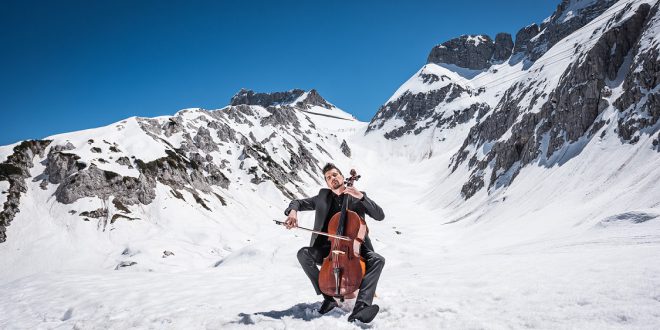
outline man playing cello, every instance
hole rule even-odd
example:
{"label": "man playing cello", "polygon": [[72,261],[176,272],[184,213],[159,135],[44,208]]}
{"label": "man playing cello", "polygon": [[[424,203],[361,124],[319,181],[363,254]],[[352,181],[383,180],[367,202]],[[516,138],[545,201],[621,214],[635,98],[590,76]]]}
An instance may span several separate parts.
{"label": "man playing cello", "polygon": [[[315,210],[314,231],[328,232],[328,224],[333,215],[340,211],[344,198],[348,195],[352,196],[348,208],[364,219],[365,213],[374,219],[380,221],[384,219],[383,210],[363,192],[359,191],[354,187],[346,187],[342,173],[333,163],[327,163],[322,170],[325,181],[329,189],[322,188],[316,196],[304,199],[293,200],[285,211],[287,218],[285,226],[290,229],[298,226],[297,219],[297,211]],[[367,234],[360,249],[360,255],[365,259],[366,271],[362,280],[354,308],[347,321],[359,320],[365,323],[371,322],[378,311],[378,306],[372,304],[376,288],[385,260],[382,256],[375,252]],[[322,265],[323,259],[330,253],[330,242],[326,236],[322,235],[312,234],[309,247],[304,247],[299,250],[297,256],[302,267],[318,294],[323,294],[324,300],[319,310],[319,314],[325,314],[339,305],[334,298],[321,292],[318,281],[319,275],[318,265]]]}

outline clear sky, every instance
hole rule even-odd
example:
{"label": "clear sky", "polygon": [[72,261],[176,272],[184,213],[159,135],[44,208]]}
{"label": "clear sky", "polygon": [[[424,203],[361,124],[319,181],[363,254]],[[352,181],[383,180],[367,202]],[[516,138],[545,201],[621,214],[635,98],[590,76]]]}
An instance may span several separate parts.
{"label": "clear sky", "polygon": [[487,34],[492,37],[499,32],[515,33],[522,27],[550,16],[560,0],[460,1],[312,1],[140,1],[136,0],[94,1],[51,1],[1,0],[0,8],[0,145],[71,131],[107,125],[128,117],[170,115],[183,108],[196,107],[215,109],[223,107],[241,87],[261,92],[316,88],[326,100],[367,122],[396,89],[425,63],[432,46],[462,34]]}

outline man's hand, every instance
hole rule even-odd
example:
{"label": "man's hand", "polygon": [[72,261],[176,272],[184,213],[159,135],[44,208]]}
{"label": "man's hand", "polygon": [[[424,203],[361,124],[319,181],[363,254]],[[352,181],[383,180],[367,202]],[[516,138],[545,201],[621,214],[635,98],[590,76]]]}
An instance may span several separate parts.
{"label": "man's hand", "polygon": [[346,194],[348,194],[358,199],[363,199],[361,198],[365,195],[362,193],[353,186],[346,188],[343,193]]}
{"label": "man's hand", "polygon": [[287,219],[285,222],[285,227],[288,229],[295,228],[293,227],[298,227],[297,218],[297,211],[292,209],[288,215]]}

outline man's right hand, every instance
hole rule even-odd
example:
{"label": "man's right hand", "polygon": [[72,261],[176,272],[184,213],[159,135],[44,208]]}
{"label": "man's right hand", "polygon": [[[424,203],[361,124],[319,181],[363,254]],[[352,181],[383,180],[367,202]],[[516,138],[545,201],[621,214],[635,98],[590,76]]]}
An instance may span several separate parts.
{"label": "man's right hand", "polygon": [[288,215],[287,219],[285,222],[285,227],[288,229],[295,228],[293,227],[298,227],[297,218],[297,211],[292,209]]}

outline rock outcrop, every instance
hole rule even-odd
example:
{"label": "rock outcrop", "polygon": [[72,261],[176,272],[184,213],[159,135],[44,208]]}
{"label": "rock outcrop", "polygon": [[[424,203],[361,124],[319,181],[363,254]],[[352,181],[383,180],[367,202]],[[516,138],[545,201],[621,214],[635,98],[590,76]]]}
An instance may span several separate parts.
{"label": "rock outcrop", "polygon": [[319,106],[329,109],[334,106],[328,102],[314,89],[307,92],[301,89],[293,89],[285,92],[263,93],[257,93],[251,90],[245,89],[241,89],[238,93],[233,96],[230,103],[232,106],[243,105],[258,105],[267,108],[272,106],[283,105],[302,107],[311,106]]}
{"label": "rock outcrop", "polygon": [[617,0],[562,0],[553,14],[540,25],[534,24],[528,26],[518,31],[516,35],[514,50],[514,54],[521,53],[526,58],[534,62],[543,55],[549,49],[559,41],[587,24],[617,2]]}
{"label": "rock outcrop", "polygon": [[[598,133],[598,139],[613,131],[625,143],[637,143],[643,135],[655,137],[659,129],[660,107],[660,47],[656,37],[660,27],[657,2],[653,5],[624,2],[615,4],[615,0],[563,0],[553,14],[539,25],[533,23],[517,32],[515,45],[507,34],[498,34],[494,42],[486,36],[462,36],[434,47],[427,62],[438,64],[441,69],[426,70],[426,66],[399,90],[394,97],[381,107],[370,123],[367,132],[388,127],[382,134],[387,139],[397,139],[409,134],[418,134],[430,129],[445,129],[474,120],[462,144],[451,160],[451,171],[465,165],[470,173],[461,190],[463,197],[468,199],[484,188],[493,189],[511,184],[523,167],[532,163],[547,166],[564,162],[573,157]],[[553,56],[552,62],[535,62],[553,46],[568,36],[581,40],[590,40],[585,43],[576,42],[572,47]],[[519,72],[497,75],[498,69],[484,70],[496,64],[513,67],[522,60],[526,61]],[[492,82],[471,78],[469,72],[460,68],[481,70]],[[544,71],[546,67],[559,62],[561,70],[550,79]],[[436,73],[443,70],[461,75],[467,82]],[[588,34],[572,34],[584,27],[594,30]],[[653,142],[653,148],[660,150],[660,134]],[[612,15],[598,17],[611,7]],[[479,95],[483,92],[489,96],[482,100]],[[603,119],[606,109],[610,115]]]}
{"label": "rock outcrop", "polygon": [[16,214],[20,212],[19,208],[21,195],[27,192],[27,186],[25,180],[31,177],[30,169],[34,166],[33,161],[35,156],[43,157],[45,150],[52,141],[48,140],[28,140],[22,142],[13,148],[13,153],[9,155],[6,161],[0,164],[0,181],[9,181],[9,187],[6,200],[0,212],[0,243],[6,242],[6,227],[10,225]]}
{"label": "rock outcrop", "polygon": [[445,42],[433,48],[430,53],[427,59],[427,63],[446,64],[452,64],[464,68],[475,70],[480,70],[487,69],[494,62],[503,61],[509,58],[513,47],[513,43],[510,35],[506,33],[498,33],[494,42],[488,35],[465,35]]}
{"label": "rock outcrop", "polygon": [[[470,177],[463,187],[462,192],[465,198],[469,198],[483,187],[491,188],[510,184],[522,167],[538,159],[547,165],[559,161],[555,153],[580,139],[590,139],[607,123],[599,119],[601,114],[609,105],[604,93],[608,88],[608,83],[615,80],[621,72],[627,72],[623,95],[614,102],[615,109],[621,113],[618,132],[622,139],[634,143],[639,130],[655,127],[649,134],[657,132],[658,110],[658,49],[638,53],[641,46],[640,39],[644,31],[649,31],[650,22],[657,22],[657,3],[653,10],[646,3],[637,7],[634,14],[625,20],[613,21],[617,26],[602,34],[593,46],[579,60],[574,62],[565,70],[556,86],[538,112],[526,112],[524,100],[530,93],[534,93],[533,85],[516,84],[508,89],[491,115],[472,127],[463,145],[453,158],[452,165],[454,169],[470,157],[468,165],[472,170]],[[487,143],[492,145],[491,149],[480,159],[469,151],[478,149]],[[631,65],[624,60],[629,57],[635,59]],[[650,71],[643,71],[636,68],[646,68]],[[485,178],[487,171],[491,176]],[[506,132],[511,132],[504,138]]]}
{"label": "rock outcrop", "polygon": [[404,124],[384,133],[386,139],[395,139],[410,134],[418,135],[423,131],[431,127],[444,128],[452,128],[471,119],[479,112],[483,113],[489,106],[484,104],[473,104],[462,109],[454,110],[449,114],[438,107],[442,104],[447,105],[456,99],[469,97],[473,92],[464,88],[460,84],[450,83],[443,87],[426,93],[414,93],[408,91],[396,99],[382,106],[371,121],[367,129],[367,133],[374,130],[381,129],[386,122],[394,118],[403,120]]}
{"label": "rock outcrop", "polygon": [[265,107],[281,104],[288,104],[294,101],[304,94],[305,91],[301,89],[295,89],[285,92],[263,93],[257,93],[248,89],[241,89],[238,93],[233,96],[229,104],[233,106],[242,105],[257,105]]}

